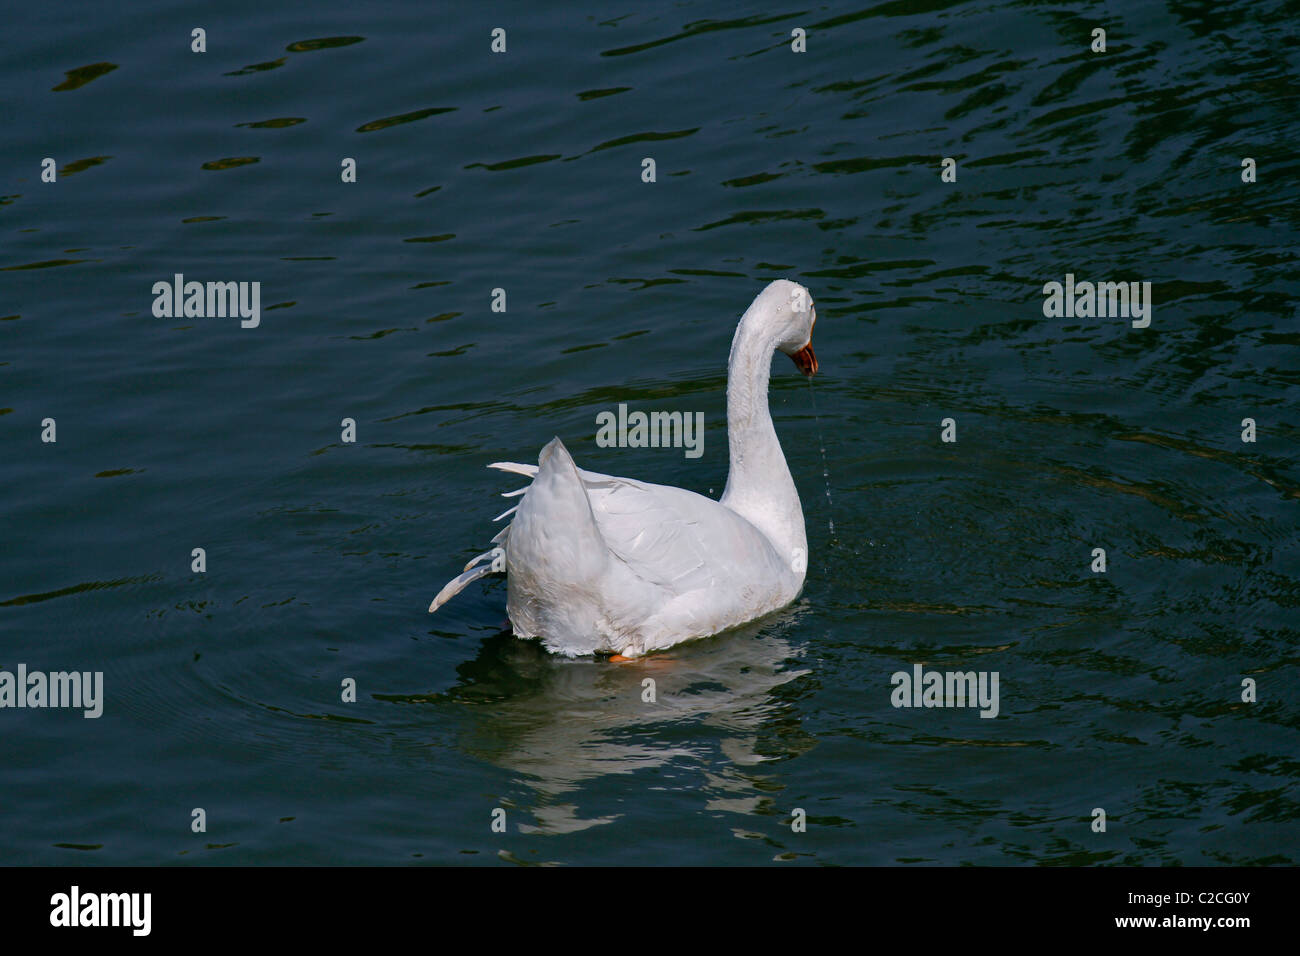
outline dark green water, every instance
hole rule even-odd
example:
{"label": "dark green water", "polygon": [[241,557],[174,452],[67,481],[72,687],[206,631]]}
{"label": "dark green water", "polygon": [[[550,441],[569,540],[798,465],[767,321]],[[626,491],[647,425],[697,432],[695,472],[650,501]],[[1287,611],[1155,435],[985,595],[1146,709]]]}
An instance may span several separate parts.
{"label": "dark green water", "polygon": [[[785,10],[689,3],[543,12],[533,3],[433,13],[427,4],[28,6],[1,43],[0,244],[0,668],[104,671],[105,713],[0,709],[0,862],[7,863],[1036,863],[1294,863],[1300,854],[1300,600],[1297,322],[1297,6],[1293,3],[1142,3],[1118,4],[892,2]],[[736,318],[764,283],[780,276],[804,282],[817,300],[820,373],[812,388],[778,356],[770,405],[804,505],[812,554],[804,596],[778,618],[629,666],[556,659],[503,634],[505,586],[477,584],[431,618],[428,600],[489,539],[514,481],[483,467],[494,460],[530,461],[557,434],[583,467],[718,493],[726,480],[725,361]],[[595,415],[618,405],[705,413],[705,453],[596,447]],[[913,666],[1000,673],[1000,714],[892,707],[890,674]],[[261,283],[262,323],[154,317],[152,283],[173,277]],[[1152,322],[1044,316],[1042,287],[1066,277],[1152,282]],[[207,53],[189,51],[193,27],[207,29]],[[1109,32],[1104,55],[1088,50],[1096,25]],[[808,53],[790,52],[793,28],[807,29]],[[340,182],[342,158],[357,160],[358,182]],[[941,158],[957,159],[957,182],[941,182]],[[1241,158],[1257,160],[1258,182],[1242,183]],[[488,50],[496,26],[507,29],[507,53]],[[57,160],[58,182],[41,182],[42,158]],[[658,703],[641,702],[644,677],[658,681]],[[507,290],[508,312],[490,311],[492,289]],[[190,832],[194,807],[206,809],[207,833]],[[507,810],[507,833],[490,831],[494,807]],[[1106,574],[1090,571],[1094,547],[1108,552]],[[207,572],[190,572],[194,547],[206,548]],[[341,419],[357,421],[357,442],[341,442]]]}

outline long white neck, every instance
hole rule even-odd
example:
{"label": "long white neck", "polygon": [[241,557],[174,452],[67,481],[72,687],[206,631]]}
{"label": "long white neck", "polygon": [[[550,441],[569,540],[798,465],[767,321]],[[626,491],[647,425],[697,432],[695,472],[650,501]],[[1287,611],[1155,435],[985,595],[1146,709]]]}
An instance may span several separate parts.
{"label": "long white neck", "polygon": [[767,401],[771,361],[776,345],[775,335],[754,306],[744,314],[734,336],[729,361],[727,393],[728,444],[730,457],[728,479],[720,503],[741,515],[763,532],[784,559],[796,561],[796,548],[807,558],[806,534],[800,501],[773,425]]}

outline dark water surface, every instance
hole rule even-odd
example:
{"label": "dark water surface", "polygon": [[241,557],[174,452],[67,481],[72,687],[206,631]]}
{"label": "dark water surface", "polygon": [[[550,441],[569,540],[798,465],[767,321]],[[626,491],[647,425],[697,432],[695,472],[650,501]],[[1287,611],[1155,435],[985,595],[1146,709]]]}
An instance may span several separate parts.
{"label": "dark water surface", "polygon": [[[526,4],[435,12],[425,3],[28,5],[0,43],[0,494],[0,668],[104,671],[105,715],[88,721],[78,711],[0,710],[0,862],[11,863],[962,863],[1293,864],[1300,855],[1298,273],[1296,4],[895,2],[784,10],[743,5],[603,5],[593,15]],[[724,367],[735,320],[763,284],[780,276],[806,283],[817,301],[820,372],[811,389],[782,357],[774,365],[770,405],[804,505],[812,554],[804,596],[776,618],[632,665],[560,660],[503,634],[505,587],[475,585],[431,618],[427,602],[490,538],[515,480],[483,468],[495,460],[530,461],[557,434],[584,467],[720,494],[726,477]],[[705,413],[705,453],[596,447],[595,415],[618,405]],[[1001,713],[892,707],[890,674],[913,667],[999,672]],[[1153,320],[1044,317],[1042,286],[1066,277],[1152,282]],[[261,283],[262,320],[154,318],[151,286],[173,277]],[[1108,29],[1107,53],[1088,50],[1096,25]],[[957,159],[958,182],[940,181],[941,158]],[[194,26],[206,28],[208,53],[189,51]],[[793,28],[808,30],[808,53],[790,52]],[[42,158],[57,160],[58,183],[40,182]],[[340,182],[342,158],[357,159],[358,182]],[[1257,160],[1258,183],[1242,183],[1241,158]],[[488,50],[496,26],[507,29],[507,53]],[[644,677],[658,681],[658,703],[641,702]],[[191,809],[207,811],[207,833],[191,833]],[[507,810],[508,832],[490,832],[494,807]],[[44,418],[57,420],[57,444],[39,440]],[[508,312],[491,312],[492,289],[507,290]],[[341,419],[357,421],[357,442],[341,442]],[[340,701],[343,679],[357,680],[357,703]]]}

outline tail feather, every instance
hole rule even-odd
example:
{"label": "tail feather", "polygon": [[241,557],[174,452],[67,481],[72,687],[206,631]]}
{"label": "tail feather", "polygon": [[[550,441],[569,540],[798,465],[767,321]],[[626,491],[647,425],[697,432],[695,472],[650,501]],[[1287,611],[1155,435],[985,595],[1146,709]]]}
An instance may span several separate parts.
{"label": "tail feather", "polygon": [[510,462],[496,462],[488,465],[487,467],[494,469],[517,474],[529,477],[535,477],[538,471],[539,465],[533,465]]}
{"label": "tail feather", "polygon": [[[431,614],[470,584],[492,573],[501,573],[503,563],[495,560],[504,550],[511,526],[508,522],[491,540],[496,547],[476,556],[466,564],[463,572],[444,586],[428,607]],[[488,467],[535,478],[539,466],[507,462],[497,462]],[[498,521],[513,514],[519,508],[518,504],[492,519]],[[526,494],[528,487],[502,494],[503,497],[517,497]]]}
{"label": "tail feather", "polygon": [[495,558],[499,549],[492,549],[478,555],[472,559],[464,566],[463,571],[467,571],[471,568],[486,560]]}
{"label": "tail feather", "polygon": [[[494,560],[504,549],[508,541],[511,526],[508,522],[491,540],[496,547],[477,556],[467,563],[463,572],[444,586],[428,607],[431,614],[473,582],[493,573],[500,573],[502,564]],[[496,462],[487,466],[494,469],[521,475],[530,478],[535,478],[540,466],[509,462]],[[501,497],[518,497],[526,494],[532,485],[509,492],[503,493]],[[520,508],[518,504],[492,519],[498,521],[511,515]]]}
{"label": "tail feather", "polygon": [[429,607],[429,613],[432,613],[471,583],[493,572],[492,564],[485,564],[464,572],[447,583],[433,600]]}

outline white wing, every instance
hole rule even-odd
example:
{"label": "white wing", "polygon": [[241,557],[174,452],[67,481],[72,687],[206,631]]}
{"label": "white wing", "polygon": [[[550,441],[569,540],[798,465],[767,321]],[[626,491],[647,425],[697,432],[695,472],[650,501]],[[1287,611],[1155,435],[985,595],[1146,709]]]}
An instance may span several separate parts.
{"label": "white wing", "polygon": [[[750,523],[714,500],[683,489],[578,469],[600,531],[610,552],[644,580],[667,588],[676,594],[728,583],[734,555],[746,555],[751,563],[765,554],[775,566],[781,563],[767,538]],[[538,466],[500,461],[488,467],[530,477],[536,476]],[[499,537],[508,540],[508,526]]]}

